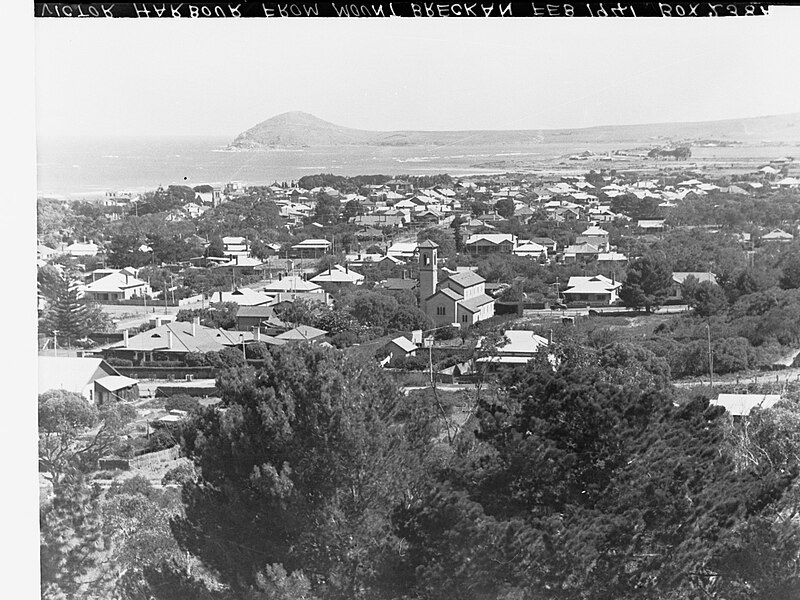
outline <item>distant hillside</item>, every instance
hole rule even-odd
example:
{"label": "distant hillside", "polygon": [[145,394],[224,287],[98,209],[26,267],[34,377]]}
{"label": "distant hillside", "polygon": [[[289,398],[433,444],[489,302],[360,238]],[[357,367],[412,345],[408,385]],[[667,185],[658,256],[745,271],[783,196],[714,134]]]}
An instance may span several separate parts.
{"label": "distant hillside", "polygon": [[293,148],[331,146],[395,146],[458,145],[471,146],[494,145],[529,145],[554,142],[587,143],[609,142],[630,143],[649,143],[665,139],[674,141],[711,140],[748,143],[765,141],[778,142],[800,142],[800,113],[785,115],[690,123],[673,123],[609,126],[573,129],[444,131],[408,131],[376,132],[342,127],[302,112],[288,112],[266,120],[238,135],[230,145],[230,149],[253,150],[272,148]]}

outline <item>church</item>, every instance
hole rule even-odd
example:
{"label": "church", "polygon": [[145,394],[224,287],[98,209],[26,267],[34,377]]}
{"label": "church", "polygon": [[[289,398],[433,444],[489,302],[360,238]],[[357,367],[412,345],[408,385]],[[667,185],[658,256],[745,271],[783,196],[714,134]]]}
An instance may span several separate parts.
{"label": "church", "polygon": [[463,328],[494,316],[494,299],[485,293],[485,280],[475,272],[468,271],[455,274],[439,284],[438,279],[437,254],[438,243],[427,240],[418,246],[420,268],[419,283],[421,308],[433,321],[437,327],[456,323]]}

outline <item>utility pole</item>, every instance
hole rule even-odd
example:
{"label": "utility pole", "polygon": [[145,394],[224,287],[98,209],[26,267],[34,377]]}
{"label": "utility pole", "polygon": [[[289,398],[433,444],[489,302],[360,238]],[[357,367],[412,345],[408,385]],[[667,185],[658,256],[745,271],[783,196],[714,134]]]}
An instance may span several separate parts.
{"label": "utility pole", "polygon": [[710,324],[707,323],[707,330],[708,352],[708,358],[709,370],[710,384],[712,388],[714,384],[713,377],[713,353],[711,343]]}

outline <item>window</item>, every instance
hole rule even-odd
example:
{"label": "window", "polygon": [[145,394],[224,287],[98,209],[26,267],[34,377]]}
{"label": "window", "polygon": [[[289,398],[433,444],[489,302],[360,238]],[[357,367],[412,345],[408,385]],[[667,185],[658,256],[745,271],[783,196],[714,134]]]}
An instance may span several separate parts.
{"label": "window", "polygon": [[423,256],[423,261],[425,266],[426,266],[430,264],[430,258],[427,254]]}
{"label": "window", "polygon": [[468,323],[468,315],[464,314],[463,316],[462,314],[462,322],[466,323],[467,321]]}
{"label": "window", "polygon": [[442,316],[446,315],[446,307],[444,306],[437,306],[436,312],[437,316]]}

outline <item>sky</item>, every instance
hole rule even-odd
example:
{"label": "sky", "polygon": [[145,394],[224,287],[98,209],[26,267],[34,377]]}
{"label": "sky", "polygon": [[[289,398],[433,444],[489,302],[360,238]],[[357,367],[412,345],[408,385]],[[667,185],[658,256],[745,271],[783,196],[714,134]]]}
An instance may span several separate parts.
{"label": "sky", "polygon": [[185,135],[233,136],[277,114],[298,109],[343,126],[373,130],[551,129],[602,125],[711,120],[800,112],[800,70],[795,67],[800,51],[800,7],[773,7],[769,17],[703,19],[254,19],[232,20],[39,19],[34,23],[35,39],[36,130],[38,136]]}

